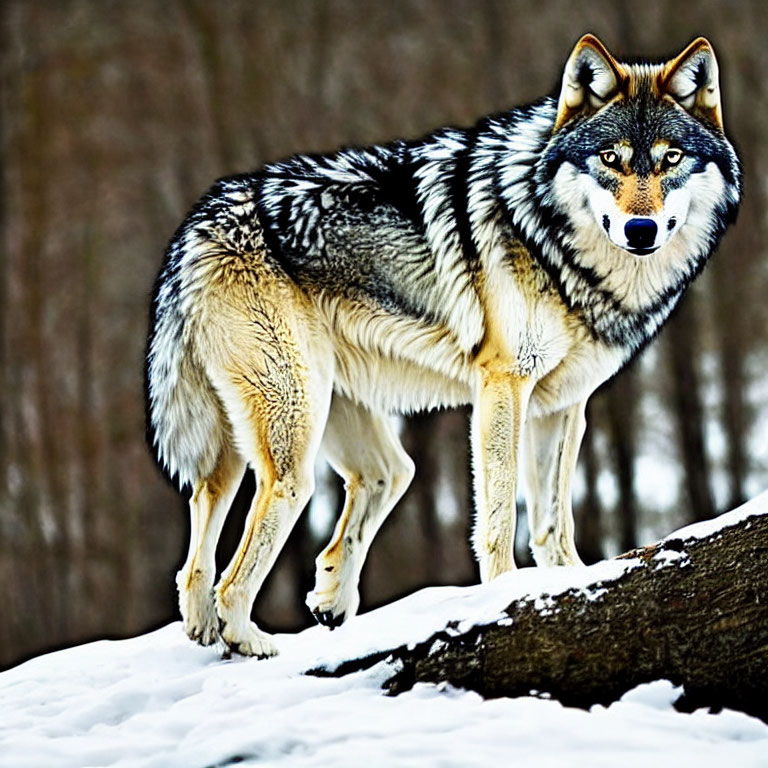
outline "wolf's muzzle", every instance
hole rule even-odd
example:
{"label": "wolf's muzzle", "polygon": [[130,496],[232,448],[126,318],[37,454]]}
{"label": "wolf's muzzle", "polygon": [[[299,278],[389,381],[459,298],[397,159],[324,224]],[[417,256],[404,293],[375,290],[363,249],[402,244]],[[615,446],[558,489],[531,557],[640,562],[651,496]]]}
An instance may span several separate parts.
{"label": "wolf's muzzle", "polygon": [[654,245],[659,226],[651,219],[647,218],[633,218],[626,223],[624,230],[627,241],[628,248],[634,252],[647,253],[655,249]]}

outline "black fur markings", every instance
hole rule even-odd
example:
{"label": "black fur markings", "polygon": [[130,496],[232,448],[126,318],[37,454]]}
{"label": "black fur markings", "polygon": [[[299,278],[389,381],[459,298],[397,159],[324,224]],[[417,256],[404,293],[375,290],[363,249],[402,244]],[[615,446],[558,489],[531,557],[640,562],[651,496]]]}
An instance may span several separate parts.
{"label": "black fur markings", "polygon": [[390,204],[423,234],[425,230],[423,211],[418,199],[417,189],[416,174],[423,162],[415,160],[408,156],[404,146],[391,155],[382,167],[370,168],[369,173],[376,184],[382,200]]}
{"label": "black fur markings", "polygon": [[474,272],[479,266],[479,261],[477,247],[474,239],[472,224],[470,217],[469,182],[469,176],[471,168],[472,155],[476,141],[476,131],[468,131],[467,136],[467,144],[457,155],[449,186],[450,190],[450,198],[460,246],[464,259],[464,265]]}

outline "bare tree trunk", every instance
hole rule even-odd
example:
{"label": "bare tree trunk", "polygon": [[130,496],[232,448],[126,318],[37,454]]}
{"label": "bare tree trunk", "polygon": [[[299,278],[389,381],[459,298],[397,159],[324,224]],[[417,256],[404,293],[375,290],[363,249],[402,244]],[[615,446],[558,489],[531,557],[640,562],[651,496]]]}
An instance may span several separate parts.
{"label": "bare tree trunk", "polygon": [[459,616],[444,629],[416,645],[388,649],[364,659],[351,660],[332,670],[313,670],[317,675],[345,674],[388,659],[397,671],[385,685],[393,694],[408,690],[417,682],[447,682],[489,697],[529,695],[531,691],[552,695],[566,705],[586,707],[613,702],[638,684],[665,678],[685,689],[677,707],[686,711],[703,706],[735,708],[768,721],[768,653],[768,513],[751,515],[701,538],[673,536],[656,545],[626,553],[627,569],[617,577],[601,580],[591,588],[573,588],[553,596],[544,595],[546,608],[540,606],[535,594],[510,603],[501,621],[458,631]]}
{"label": "bare tree trunk", "polygon": [[222,47],[226,42],[222,37],[218,10],[206,3],[199,0],[183,0],[183,8],[197,45],[201,65],[200,69],[204,79],[208,107],[213,129],[212,139],[219,162],[220,173],[234,172],[236,168],[234,157],[236,152],[230,140],[230,133],[226,119],[227,111],[223,89],[224,78],[223,74]]}
{"label": "bare tree trunk", "polygon": [[612,382],[606,390],[605,397],[607,408],[608,426],[611,442],[611,457],[618,487],[619,533],[619,545],[621,549],[628,550],[637,545],[637,503],[634,487],[634,481],[636,446],[636,435],[635,414],[637,402],[636,372],[630,368]]}
{"label": "bare tree trunk", "polygon": [[[599,469],[594,444],[594,429],[588,426],[583,439],[580,454],[580,458],[584,470],[585,486],[585,493],[582,502],[575,510],[577,548],[581,557],[585,563],[590,564],[602,560],[604,556],[602,545],[601,520],[602,515],[600,501],[597,489],[598,471]],[[587,406],[587,424],[589,425],[593,408],[591,401]]]}
{"label": "bare tree trunk", "polygon": [[[441,415],[436,438],[438,442],[437,450],[440,467],[440,486],[443,496],[435,489],[441,540],[441,552],[443,568],[439,574],[440,583],[463,584],[477,582],[477,567],[469,545],[474,505],[471,478],[471,466],[469,444],[471,410],[468,406],[447,411]],[[445,509],[444,505],[449,501],[453,505],[452,509]]]}
{"label": "bare tree trunk", "polygon": [[705,444],[705,430],[700,379],[696,364],[699,349],[695,298],[691,295],[682,303],[665,332],[664,340],[672,381],[672,396],[673,410],[676,422],[679,452],[684,469],[685,485],[688,497],[689,523],[712,518],[716,513],[714,501],[709,484],[710,469]]}
{"label": "bare tree trunk", "polygon": [[745,486],[748,466],[745,442],[747,434],[747,405],[745,401],[745,346],[748,342],[749,334],[739,327],[742,323],[739,318],[739,313],[734,311],[739,302],[739,287],[733,285],[733,279],[728,273],[734,271],[729,267],[718,270],[718,288],[715,292],[718,318],[717,322],[719,363],[721,378],[723,413],[722,421],[727,443],[727,454],[726,463],[729,486],[729,507],[742,503],[746,497]]}
{"label": "bare tree trunk", "polygon": [[421,579],[434,581],[443,570],[442,536],[435,494],[439,471],[437,454],[440,450],[437,439],[440,419],[446,414],[434,412],[423,412],[410,417],[407,421],[402,435],[404,448],[414,461],[416,468],[416,475],[405,500],[406,514],[413,514],[417,518],[424,545],[422,549],[423,557],[417,561]]}

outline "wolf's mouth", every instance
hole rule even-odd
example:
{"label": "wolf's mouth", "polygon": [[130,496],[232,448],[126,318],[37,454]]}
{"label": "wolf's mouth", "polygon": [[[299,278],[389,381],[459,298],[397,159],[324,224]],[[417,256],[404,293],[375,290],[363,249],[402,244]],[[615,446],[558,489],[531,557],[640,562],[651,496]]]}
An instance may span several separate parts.
{"label": "wolf's mouth", "polygon": [[659,246],[648,248],[630,248],[628,247],[625,249],[634,255],[643,256],[648,255],[658,250]]}

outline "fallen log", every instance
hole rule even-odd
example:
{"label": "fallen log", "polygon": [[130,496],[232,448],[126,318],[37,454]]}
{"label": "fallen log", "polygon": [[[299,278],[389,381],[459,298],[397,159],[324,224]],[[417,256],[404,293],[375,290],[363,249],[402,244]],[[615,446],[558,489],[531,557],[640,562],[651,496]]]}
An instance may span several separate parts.
{"label": "fallen log", "polygon": [[726,707],[747,712],[768,722],[768,494],[710,523],[687,527],[658,543],[619,556],[624,566],[616,577],[552,594],[529,595],[511,602],[502,617],[492,623],[465,628],[460,617],[421,642],[346,661],[332,669],[315,669],[311,673],[339,675],[369,667],[386,658],[395,672],[384,685],[393,695],[409,689],[417,682],[445,682],[491,697],[531,695],[550,696],[569,706],[608,705],[639,684],[665,678],[684,689],[676,706],[685,712],[704,706],[715,710]]}

